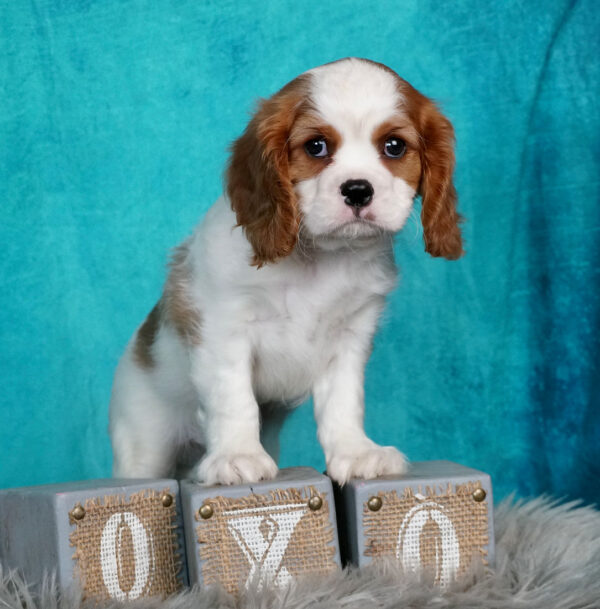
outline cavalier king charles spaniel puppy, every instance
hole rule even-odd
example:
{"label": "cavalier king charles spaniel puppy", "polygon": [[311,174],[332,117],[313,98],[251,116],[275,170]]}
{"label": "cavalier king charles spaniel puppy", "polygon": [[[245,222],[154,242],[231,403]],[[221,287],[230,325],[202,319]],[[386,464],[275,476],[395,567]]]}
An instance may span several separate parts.
{"label": "cavalier king charles spaniel puppy", "polygon": [[364,432],[364,369],[386,297],[397,281],[392,236],[405,225],[417,194],[422,196],[421,218],[426,252],[453,260],[463,254],[453,175],[453,127],[434,104],[386,66],[364,59],[348,58],[306,71],[262,103],[233,148],[226,176],[226,193],[212,206],[191,237],[175,250],[162,297],[132,337],[116,370],[111,402],[110,427],[116,477],[166,477],[181,473],[206,483],[241,484],[275,477],[278,465],[265,448],[269,428],[276,431],[283,414],[312,394],[319,438],[330,477],[342,484],[350,478],[404,473],[408,461],[395,447],[376,445]]}

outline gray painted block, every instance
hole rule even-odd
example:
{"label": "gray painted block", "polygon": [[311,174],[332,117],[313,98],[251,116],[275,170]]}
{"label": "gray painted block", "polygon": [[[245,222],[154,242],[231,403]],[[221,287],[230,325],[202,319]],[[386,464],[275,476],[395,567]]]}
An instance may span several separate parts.
{"label": "gray painted block", "polygon": [[190,481],[181,481],[181,495],[190,583],[208,585],[218,582],[234,595],[255,580],[260,587],[266,580],[278,585],[286,585],[295,576],[307,573],[325,573],[340,567],[340,562],[334,502],[331,481],[308,466],[280,470],[276,479],[251,485],[229,486],[208,486]]}
{"label": "gray painted block", "polygon": [[385,476],[367,480],[353,479],[342,487],[336,487],[336,500],[344,561],[362,566],[379,558],[398,559],[406,569],[417,569],[424,566],[432,570],[439,582],[444,584],[464,571],[474,559],[492,565],[494,557],[493,500],[490,476],[480,471],[447,461],[414,462],[405,476]]}
{"label": "gray painted block", "polygon": [[0,490],[0,564],[6,569],[18,569],[33,586],[40,584],[45,573],[55,573],[59,586],[66,588],[77,580],[89,597],[128,599],[155,594],[162,594],[187,584],[187,576],[178,483],[173,480],[141,480],[104,479],[40,486]]}

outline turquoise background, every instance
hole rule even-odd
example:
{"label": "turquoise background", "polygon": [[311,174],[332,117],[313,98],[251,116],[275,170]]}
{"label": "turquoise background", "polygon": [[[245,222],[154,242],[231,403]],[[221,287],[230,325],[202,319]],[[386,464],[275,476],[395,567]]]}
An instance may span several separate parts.
{"label": "turquoise background", "polygon": [[[458,141],[456,178],[468,254],[457,263],[433,259],[424,253],[419,223],[412,221],[396,241],[402,280],[389,303],[366,376],[367,430],[377,442],[397,445],[413,460],[447,458],[491,472],[498,498],[515,489],[520,495],[554,494],[600,500],[599,326],[600,320],[599,92],[600,6],[595,0],[538,2],[521,1],[289,2],[61,0],[2,3],[0,47],[0,448],[0,487],[108,476],[110,471],[107,413],[113,370],[127,340],[160,295],[169,249],[183,239],[219,194],[228,145],[243,129],[257,97],[268,96],[305,69],[345,56],[365,56],[389,65],[423,92],[439,101],[455,126]],[[296,411],[284,428],[281,465],[324,465],[309,404]]]}

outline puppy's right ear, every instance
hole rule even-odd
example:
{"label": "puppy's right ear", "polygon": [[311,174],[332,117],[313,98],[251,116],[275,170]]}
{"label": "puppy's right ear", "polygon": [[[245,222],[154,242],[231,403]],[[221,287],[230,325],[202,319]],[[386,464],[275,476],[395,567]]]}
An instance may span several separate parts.
{"label": "puppy's right ear", "polygon": [[297,201],[289,174],[288,141],[293,123],[306,96],[307,84],[303,76],[297,78],[268,100],[263,100],[242,136],[234,142],[227,172],[227,192],[239,226],[243,227],[246,236],[254,251],[253,264],[260,268],[264,263],[272,262],[291,253],[297,241],[299,225],[299,217]]}

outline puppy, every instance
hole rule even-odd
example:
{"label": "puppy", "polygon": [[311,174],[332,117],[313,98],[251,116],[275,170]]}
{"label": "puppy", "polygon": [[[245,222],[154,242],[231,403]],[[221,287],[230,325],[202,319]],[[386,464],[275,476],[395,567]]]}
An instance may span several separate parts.
{"label": "puppy", "polygon": [[192,466],[187,475],[207,483],[237,484],[275,477],[278,468],[260,441],[261,411],[264,425],[312,394],[319,437],[326,459],[328,474],[341,484],[351,478],[404,473],[407,459],[396,448],[376,445],[363,432],[364,370],[385,297],[395,285],[396,271],[392,250],[393,235],[405,225],[417,193],[423,197],[421,214],[426,252],[453,260],[463,254],[453,179],[453,127],[434,104],[383,64],[350,57],[307,71],[262,103],[240,138],[234,143],[226,177],[226,193],[210,209],[192,236],[175,250],[162,297],[130,341],[116,371],[110,410],[110,428],[116,477],[159,477],[176,475],[176,466]]}

